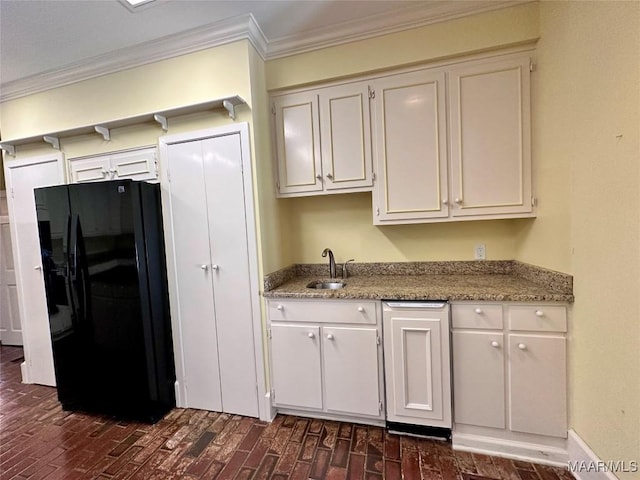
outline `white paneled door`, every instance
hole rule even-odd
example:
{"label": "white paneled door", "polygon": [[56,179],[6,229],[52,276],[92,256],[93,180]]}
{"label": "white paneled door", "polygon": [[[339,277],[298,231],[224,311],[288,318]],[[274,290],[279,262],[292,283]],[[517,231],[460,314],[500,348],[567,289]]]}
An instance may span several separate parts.
{"label": "white paneled door", "polygon": [[5,166],[9,212],[14,258],[19,311],[22,324],[25,362],[23,371],[23,382],[55,386],[55,378],[46,298],[42,268],[34,193],[34,188],[56,185],[64,182],[62,155],[58,153],[50,155],[8,162]]}
{"label": "white paneled door", "polygon": [[18,297],[14,262],[11,241],[9,220],[6,202],[5,192],[0,192],[0,340],[3,345],[23,345],[22,334],[18,304]]}
{"label": "white paneled door", "polygon": [[255,318],[260,316],[257,300],[258,291],[252,276],[256,271],[255,249],[250,238],[255,235],[251,212],[251,189],[245,166],[249,152],[243,145],[242,132],[218,133],[213,130],[190,135],[165,137],[161,142],[161,153],[167,171],[163,181],[165,200],[165,220],[174,339],[176,349],[179,405],[183,406],[257,417],[259,413],[256,341],[262,333],[255,331]]}

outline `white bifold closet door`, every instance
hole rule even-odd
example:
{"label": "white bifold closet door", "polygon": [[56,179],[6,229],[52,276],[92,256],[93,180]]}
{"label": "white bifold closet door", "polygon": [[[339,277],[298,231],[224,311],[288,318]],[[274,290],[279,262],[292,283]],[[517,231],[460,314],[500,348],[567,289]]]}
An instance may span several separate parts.
{"label": "white bifold closet door", "polygon": [[248,242],[241,142],[240,133],[234,133],[215,137],[167,145],[168,175],[169,180],[174,280],[177,304],[172,306],[172,316],[178,315],[180,345],[176,350],[182,357],[183,382],[183,406],[257,417],[259,413],[253,323]]}

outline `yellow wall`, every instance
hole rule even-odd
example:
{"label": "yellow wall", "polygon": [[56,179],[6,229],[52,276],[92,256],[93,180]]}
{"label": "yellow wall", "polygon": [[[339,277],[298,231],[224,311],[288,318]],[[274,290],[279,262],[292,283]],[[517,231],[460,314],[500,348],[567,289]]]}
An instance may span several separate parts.
{"label": "yellow wall", "polygon": [[[520,232],[519,259],[545,265],[573,272],[575,298],[570,344],[570,425],[602,460],[640,461],[640,58],[640,2],[541,2],[541,40],[538,46],[538,69],[534,153],[540,169],[538,175],[541,191],[540,218]],[[638,473],[618,473],[620,478],[638,478]]]}
{"label": "yellow wall", "polygon": [[[287,234],[293,261],[319,263],[321,250],[329,245],[341,261],[354,257],[359,261],[473,260],[474,244],[485,243],[488,259],[513,259],[516,254],[515,241],[520,230],[525,229],[533,220],[509,221],[480,221],[379,227],[373,226],[371,200],[370,194],[350,194],[280,200],[287,208],[289,227]],[[268,61],[266,67],[268,88],[272,90],[293,87],[317,81],[346,77],[351,75],[441,59],[491,49],[530,42],[538,37],[538,4],[530,3],[519,6],[427,26],[411,30],[299,55]]]}
{"label": "yellow wall", "polygon": [[2,134],[4,140],[41,134],[169,108],[202,102],[229,95],[239,95],[249,101],[251,93],[247,50],[249,42],[242,41],[130,69],[2,103]]}
{"label": "yellow wall", "polygon": [[257,193],[256,202],[256,207],[259,214],[259,248],[262,261],[262,274],[268,273],[288,265],[294,262],[289,244],[286,209],[286,205],[276,199],[274,163],[271,157],[270,124],[270,113],[266,89],[265,63],[251,46],[250,51],[250,60],[253,104],[253,137],[255,141],[252,146],[255,163],[254,169],[255,175],[254,182]]}
{"label": "yellow wall", "polygon": [[353,258],[360,262],[392,261],[461,260],[473,260],[474,246],[478,241],[486,244],[487,259],[515,258],[515,236],[512,221],[483,221],[384,226],[373,226],[371,193],[318,196],[279,200],[288,205],[292,254],[298,263],[322,263],[321,253],[324,248],[330,247],[336,255],[336,261],[341,262]]}

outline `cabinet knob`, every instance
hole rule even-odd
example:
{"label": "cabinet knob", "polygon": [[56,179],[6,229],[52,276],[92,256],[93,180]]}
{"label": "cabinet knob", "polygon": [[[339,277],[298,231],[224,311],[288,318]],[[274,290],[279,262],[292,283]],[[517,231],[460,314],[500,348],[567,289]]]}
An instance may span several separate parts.
{"label": "cabinet knob", "polygon": [[35,270],[40,271],[42,270],[42,266],[40,265],[38,265],[34,267]]}
{"label": "cabinet knob", "polygon": [[442,202],[443,205],[448,205],[448,203],[449,203],[447,199],[443,199]]}
{"label": "cabinet knob", "polygon": [[315,178],[318,180],[322,180],[322,176],[321,174],[317,174]]}
{"label": "cabinet knob", "polygon": [[544,312],[540,310],[536,310],[535,313],[536,316],[538,317],[542,317],[544,316]]}
{"label": "cabinet knob", "polygon": [[527,348],[526,344],[522,343],[520,343],[517,345],[520,350],[526,350]]}
{"label": "cabinet knob", "polygon": [[208,269],[208,265],[204,264],[203,263],[200,267],[202,270],[206,272]]}
{"label": "cabinet knob", "polygon": [[327,334],[327,339],[330,340],[334,340],[334,335],[332,334]]}
{"label": "cabinet knob", "polygon": [[458,197],[456,198],[455,198],[454,202],[458,205],[462,204],[463,199]]}
{"label": "cabinet knob", "polygon": [[215,264],[212,265],[212,270],[217,271],[219,270],[219,265]]}
{"label": "cabinet knob", "polygon": [[364,307],[360,306],[358,308],[357,306],[357,311],[360,312],[364,312],[365,308],[364,310]]}
{"label": "cabinet knob", "polygon": [[495,348],[498,348],[500,346],[499,342],[498,342],[494,340],[495,341],[491,341],[490,345]]}
{"label": "cabinet knob", "polygon": [[327,173],[326,176],[329,180],[332,180],[333,178],[333,174],[331,173]]}
{"label": "cabinet knob", "polygon": [[283,305],[277,305],[277,310],[282,311],[284,309]]}
{"label": "cabinet knob", "polygon": [[315,336],[316,335],[312,332],[309,332],[308,335],[309,338],[314,338]]}
{"label": "cabinet knob", "polygon": [[481,308],[475,308],[474,312],[477,314],[482,314],[483,312]]}

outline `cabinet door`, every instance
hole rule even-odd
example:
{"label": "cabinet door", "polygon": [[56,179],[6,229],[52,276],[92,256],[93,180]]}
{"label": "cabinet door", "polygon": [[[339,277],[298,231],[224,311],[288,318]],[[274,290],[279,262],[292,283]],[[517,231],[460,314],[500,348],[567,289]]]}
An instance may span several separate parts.
{"label": "cabinet door", "polygon": [[321,191],[323,187],[322,180],[320,142],[318,102],[317,92],[313,91],[281,96],[274,99],[275,140],[278,169],[278,181],[280,194],[314,192]]}
{"label": "cabinet door", "polygon": [[451,196],[454,202],[452,216],[457,217],[482,215],[521,216],[532,213],[529,75],[529,55],[519,55],[504,58],[471,62],[452,68],[449,75],[451,159]]}
{"label": "cabinet door", "polygon": [[8,198],[11,240],[13,249],[19,312],[22,326],[25,362],[23,382],[55,386],[55,378],[48,312],[37,223],[37,213],[34,195],[35,188],[57,185],[64,182],[62,153],[5,162],[7,191],[11,193]]}
{"label": "cabinet door", "polygon": [[510,385],[510,429],[516,431],[567,438],[566,383],[566,341],[564,336],[521,335],[509,334],[510,369],[509,373]]}
{"label": "cabinet door", "polygon": [[448,337],[448,323],[441,318],[431,316],[426,312],[414,313],[410,315],[399,312],[385,318],[385,331],[387,407],[387,420],[414,423],[447,428],[451,427],[451,416],[450,375]]}
{"label": "cabinet door", "polygon": [[133,151],[111,155],[110,160],[110,171],[112,179],[129,179],[142,181],[147,180],[155,180],[158,176],[157,172],[156,151],[155,147]]}
{"label": "cabinet door", "polygon": [[454,331],[452,335],[453,347],[453,384],[454,412],[455,422],[465,424],[497,428],[505,428],[505,406],[504,359],[503,332],[473,331]]}
{"label": "cabinet door", "polygon": [[127,152],[114,154],[79,158],[69,159],[69,167],[71,183],[79,183],[117,179],[130,179],[142,181],[157,179],[156,148],[146,148]]}
{"label": "cabinet door", "polygon": [[374,187],[374,224],[415,223],[428,218],[448,217],[447,200],[447,163],[444,71],[432,70],[391,76],[377,80],[373,83],[375,92],[375,118],[374,122],[375,142],[374,158],[379,180]]}
{"label": "cabinet door", "polygon": [[79,183],[108,180],[111,178],[110,173],[110,169],[109,156],[99,156],[95,157],[69,159],[69,170],[71,183]]}
{"label": "cabinet door", "polygon": [[[0,208],[0,340],[3,345],[23,345],[22,333],[18,305],[18,297],[12,245],[11,240],[10,228],[8,215],[3,215],[3,208]],[[0,202],[4,202],[4,196],[0,194]]]}
{"label": "cabinet door", "polygon": [[[375,328],[322,327],[323,341],[325,392],[326,407],[327,411],[333,411],[375,416],[380,416],[379,378],[378,361],[378,334]],[[303,389],[299,384],[297,388]]]}
{"label": "cabinet door", "polygon": [[330,190],[351,189],[359,187],[372,187],[372,170],[370,121],[368,87],[367,83],[353,83],[319,90],[321,146],[323,180],[325,189]]}
{"label": "cabinet door", "polygon": [[322,409],[322,394],[320,340],[320,328],[316,325],[303,325],[305,326],[271,324],[271,343],[272,387],[275,393],[274,405],[283,406]]}

